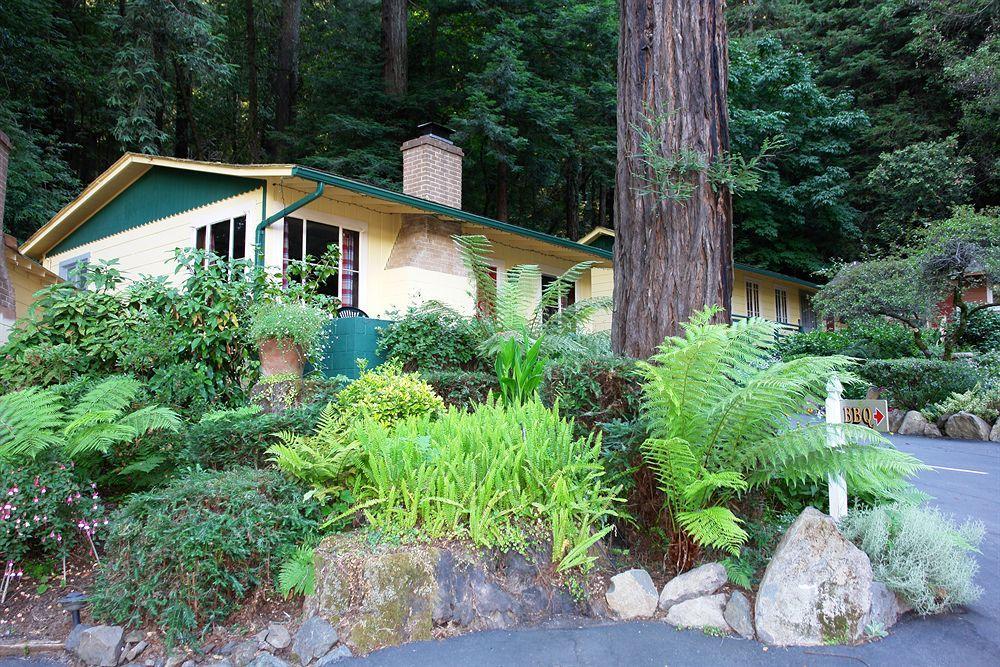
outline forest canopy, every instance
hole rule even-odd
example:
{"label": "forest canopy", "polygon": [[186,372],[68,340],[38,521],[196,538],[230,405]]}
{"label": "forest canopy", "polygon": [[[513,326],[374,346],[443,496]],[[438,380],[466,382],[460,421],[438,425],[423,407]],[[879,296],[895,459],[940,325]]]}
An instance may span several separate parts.
{"label": "forest canopy", "polygon": [[[0,127],[13,141],[4,229],[23,240],[126,150],[230,162],[298,162],[396,189],[401,181],[399,147],[422,121],[448,123],[465,152],[464,199],[469,210],[574,239],[597,225],[613,225],[617,11],[614,0],[479,2],[464,0],[94,0],[5,0],[0,6]],[[730,131],[733,150],[750,159],[768,138],[781,136],[781,150],[764,164],[760,187],[735,200],[735,259],[805,277],[835,261],[892,249],[957,205],[996,206],[1000,195],[997,2],[988,0],[741,0],[730,3]]]}

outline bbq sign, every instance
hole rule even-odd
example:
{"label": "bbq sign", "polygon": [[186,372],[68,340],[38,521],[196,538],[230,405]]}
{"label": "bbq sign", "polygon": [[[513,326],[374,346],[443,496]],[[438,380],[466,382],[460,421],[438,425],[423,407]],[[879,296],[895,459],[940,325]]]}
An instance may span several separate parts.
{"label": "bbq sign", "polygon": [[843,423],[862,425],[880,432],[889,432],[887,400],[841,400]]}

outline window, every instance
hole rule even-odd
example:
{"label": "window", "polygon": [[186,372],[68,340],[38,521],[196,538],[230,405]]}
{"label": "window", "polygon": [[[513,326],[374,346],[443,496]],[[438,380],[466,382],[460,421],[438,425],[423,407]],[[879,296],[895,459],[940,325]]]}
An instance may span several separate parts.
{"label": "window", "polygon": [[759,285],[757,283],[750,281],[746,281],[746,303],[747,317],[760,317]]}
{"label": "window", "polygon": [[290,217],[285,219],[284,226],[283,271],[291,261],[302,261],[307,255],[317,260],[324,254],[330,245],[335,245],[341,249],[340,265],[337,274],[331,277],[320,289],[321,293],[340,298],[343,306],[359,307],[360,283],[360,235],[359,231],[313,221]]}
{"label": "window", "polygon": [[86,278],[79,273],[89,264],[89,254],[78,256],[62,262],[59,264],[58,271],[60,278],[72,283],[82,289],[86,287]]}
{"label": "window", "polygon": [[776,287],[775,292],[776,320],[781,323],[788,323],[788,302],[787,291]]}
{"label": "window", "polygon": [[195,247],[200,250],[207,250],[227,260],[232,259],[243,259],[246,255],[246,216],[240,216],[232,219],[219,221],[211,224],[196,228],[195,233]]}
{"label": "window", "polygon": [[[556,304],[551,304],[544,309],[543,318],[546,319],[562,311],[569,306],[575,303],[576,284],[574,282]],[[542,294],[544,294],[549,287],[559,280],[556,276],[542,274],[541,282]]]}

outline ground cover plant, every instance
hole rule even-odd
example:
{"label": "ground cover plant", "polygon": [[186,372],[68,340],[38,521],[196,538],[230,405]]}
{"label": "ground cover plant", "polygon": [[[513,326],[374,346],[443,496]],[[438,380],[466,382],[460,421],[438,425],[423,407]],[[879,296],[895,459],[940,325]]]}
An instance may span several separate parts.
{"label": "ground cover plant", "polygon": [[[810,400],[821,400],[831,374],[838,373],[849,380],[850,360],[844,357],[802,357],[786,362],[774,362],[775,324],[754,318],[731,326],[709,324],[712,309],[697,314],[685,327],[685,336],[668,338],[650,362],[643,366],[645,376],[643,409],[650,435],[642,446],[645,461],[655,473],[658,486],[664,494],[672,564],[681,572],[694,564],[699,549],[709,547],[737,555],[748,537],[741,518],[732,511],[729,504],[749,490],[780,481],[795,484],[825,481],[829,473],[842,472],[850,489],[882,499],[916,498],[920,496],[904,479],[923,467],[914,457],[894,449],[886,440],[868,428],[820,423],[792,426],[790,422]],[[827,438],[835,432],[843,438],[843,446],[830,448]]]}
{"label": "ground cover plant", "polygon": [[977,600],[984,591],[972,582],[979,567],[974,557],[986,530],[982,523],[969,521],[959,525],[935,508],[895,504],[851,511],[843,520],[840,527],[845,536],[855,542],[870,558],[875,579],[882,582],[921,615],[941,613]]}

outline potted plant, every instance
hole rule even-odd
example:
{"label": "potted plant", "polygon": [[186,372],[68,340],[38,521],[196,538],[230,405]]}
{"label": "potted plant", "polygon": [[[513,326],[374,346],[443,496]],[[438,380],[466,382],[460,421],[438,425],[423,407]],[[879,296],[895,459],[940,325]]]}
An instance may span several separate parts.
{"label": "potted plant", "polygon": [[320,308],[298,304],[266,303],[258,307],[254,312],[250,332],[251,339],[258,345],[261,364],[262,376],[287,375],[302,376],[306,358],[329,316]]}

